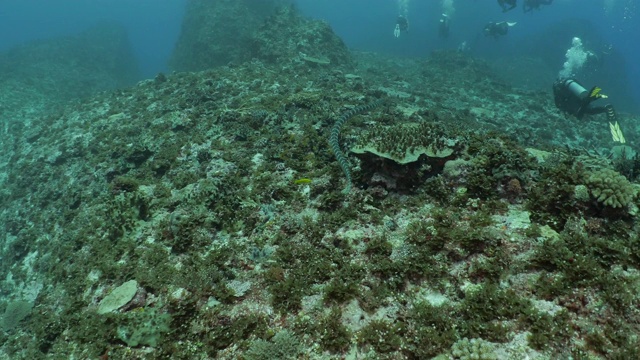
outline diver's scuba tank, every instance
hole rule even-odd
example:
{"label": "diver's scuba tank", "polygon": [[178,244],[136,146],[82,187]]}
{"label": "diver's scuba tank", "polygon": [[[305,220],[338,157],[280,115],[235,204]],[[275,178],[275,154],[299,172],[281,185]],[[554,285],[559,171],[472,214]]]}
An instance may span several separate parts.
{"label": "diver's scuba tank", "polygon": [[579,83],[572,79],[567,79],[562,81],[562,86],[563,86],[572,94],[578,98],[581,99],[588,97],[588,90],[581,85]]}

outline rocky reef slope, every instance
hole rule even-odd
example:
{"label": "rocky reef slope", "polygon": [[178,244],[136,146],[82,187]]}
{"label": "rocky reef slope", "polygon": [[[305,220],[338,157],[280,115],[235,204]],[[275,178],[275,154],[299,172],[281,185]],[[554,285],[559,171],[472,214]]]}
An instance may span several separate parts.
{"label": "rocky reef slope", "polygon": [[[299,55],[275,67],[260,61],[200,72],[162,75],[127,89],[105,93],[43,117],[28,127],[11,126],[3,134],[11,140],[0,156],[5,172],[0,180],[2,259],[0,266],[3,320],[0,352],[8,358],[129,359],[357,359],[463,359],[470,354],[482,359],[638,358],[640,252],[636,201],[638,164],[629,147],[613,149],[607,122],[598,118],[581,121],[565,118],[554,109],[550,94],[526,93],[501,84],[482,62],[458,53],[442,52],[422,61],[382,58],[372,54],[354,54],[354,68]],[[621,115],[621,125],[632,140],[637,117]],[[338,162],[329,140],[333,128],[344,159]],[[345,168],[350,171],[352,186],[348,194],[342,191],[346,186]]]}

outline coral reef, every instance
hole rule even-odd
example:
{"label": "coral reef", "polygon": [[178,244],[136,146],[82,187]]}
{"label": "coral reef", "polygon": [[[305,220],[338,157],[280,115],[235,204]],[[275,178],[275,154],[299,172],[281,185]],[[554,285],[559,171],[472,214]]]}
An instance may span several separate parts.
{"label": "coral reef", "polygon": [[[552,99],[501,84],[486,63],[457,52],[436,52],[426,60],[394,59],[371,54],[350,53],[354,68],[334,69],[331,44],[308,57],[328,56],[331,66],[297,58],[284,66],[259,59],[197,72],[161,75],[128,88],[101,93],[36,117],[32,124],[7,124],[0,154],[1,289],[0,309],[5,315],[0,345],[1,358],[204,359],[329,358],[412,359],[444,358],[557,359],[640,358],[640,240],[634,188],[638,182],[633,159],[613,159],[610,138],[601,122],[574,123],[554,109]],[[344,163],[350,166],[353,186],[348,194],[342,193]],[[639,121],[637,116],[620,114],[626,125]],[[385,99],[379,107],[367,106],[369,99]],[[337,160],[331,147],[348,150]],[[318,29],[312,22],[300,22],[312,33]]]}

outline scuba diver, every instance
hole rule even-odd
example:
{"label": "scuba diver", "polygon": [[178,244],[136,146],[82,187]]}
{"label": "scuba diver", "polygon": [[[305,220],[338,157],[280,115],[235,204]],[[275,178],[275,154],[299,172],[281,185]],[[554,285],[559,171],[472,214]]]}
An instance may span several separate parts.
{"label": "scuba diver", "polygon": [[601,93],[601,89],[595,86],[588,91],[574,79],[570,78],[559,78],[553,85],[554,102],[557,108],[563,112],[574,116],[578,119],[582,119],[585,114],[591,115],[605,113],[609,122],[610,131],[614,141],[623,144],[626,142],[625,138],[617,121],[617,115],[615,110],[612,105],[608,103],[603,106],[592,106],[591,103],[596,100],[609,98]]}
{"label": "scuba diver", "polygon": [[449,19],[448,15],[444,14],[442,14],[441,19],[440,17],[439,24],[438,33],[440,38],[448,38],[449,34]]}
{"label": "scuba diver", "polygon": [[523,9],[525,13],[533,10],[534,9],[539,9],[541,5],[551,5],[553,1],[554,0],[524,0],[523,7]]}
{"label": "scuba diver", "polygon": [[498,4],[499,4],[503,11],[503,12],[507,12],[513,9],[517,6],[517,0],[498,0]]}
{"label": "scuba diver", "polygon": [[599,99],[605,99],[608,97],[601,93],[601,89],[595,86],[589,91],[574,79],[570,78],[559,78],[553,85],[554,102],[557,108],[563,112],[574,116],[578,119],[582,119],[585,114],[591,115],[596,114],[605,113],[610,122],[617,122],[617,116],[612,104],[606,104],[603,106],[591,106],[592,102]]}
{"label": "scuba diver", "polygon": [[516,22],[509,22],[503,21],[501,22],[491,22],[486,25],[484,29],[485,36],[491,36],[496,39],[500,36],[507,35],[509,27],[516,25]]}
{"label": "scuba diver", "polygon": [[401,32],[408,32],[408,20],[403,15],[399,15],[396,21],[396,24],[394,30],[394,35],[397,39],[400,36]]}

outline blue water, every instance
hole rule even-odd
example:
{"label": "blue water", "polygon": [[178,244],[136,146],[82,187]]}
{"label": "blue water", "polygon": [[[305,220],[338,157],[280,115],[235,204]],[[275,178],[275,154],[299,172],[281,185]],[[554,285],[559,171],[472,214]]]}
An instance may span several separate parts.
{"label": "blue water", "polygon": [[[295,0],[301,11],[308,16],[326,20],[351,48],[407,56],[424,56],[437,49],[456,48],[464,41],[472,45],[472,50],[480,54],[489,52],[497,54],[560,22],[569,18],[588,19],[593,23],[599,34],[625,58],[629,80],[636,103],[640,103],[640,18],[637,0],[557,0],[550,6],[543,6],[540,10],[525,14],[518,8],[504,14],[494,0],[453,0],[455,11],[451,16],[451,36],[445,40],[437,38],[437,23],[443,8],[440,0],[409,0],[406,8],[410,25],[409,33],[396,40],[391,34],[399,9],[397,0]],[[108,20],[118,21],[127,28],[143,75],[148,78],[166,69],[166,62],[178,37],[186,0],[15,0],[2,2],[0,11],[0,51],[30,40],[74,34],[86,29],[101,21]],[[482,29],[488,21],[514,21],[518,23],[505,38],[496,41],[482,37]],[[558,57],[558,70],[563,66],[564,58]],[[610,5],[605,12],[605,3]]]}
{"label": "blue water", "polygon": [[[499,56],[501,52],[512,48],[515,43],[521,43],[532,36],[568,19],[582,19],[590,21],[604,40],[621,53],[626,61],[628,77],[636,104],[640,104],[640,31],[640,16],[638,0],[610,0],[611,6],[605,9],[606,0],[555,0],[553,4],[525,14],[520,7],[523,0],[518,0],[518,8],[504,14],[495,0],[453,0],[455,11],[451,17],[450,37],[445,40],[438,38],[437,27],[443,9],[441,0],[409,0],[407,9],[410,26],[409,34],[396,39],[391,35],[399,9],[397,0],[378,1],[364,0],[336,1],[297,0],[299,7],[306,15],[326,20],[351,48],[410,56],[425,56],[436,49],[454,49],[464,41],[471,45],[473,52],[483,54],[494,52]],[[502,21],[517,22],[516,26],[510,29],[509,36],[496,40],[482,36],[482,29],[489,21]],[[557,60],[559,71],[564,63],[564,56],[559,56]],[[571,44],[570,39],[567,39],[567,49]],[[583,39],[586,45],[590,39]],[[550,85],[554,79],[549,79]]]}
{"label": "blue water", "polygon": [[0,51],[31,40],[71,35],[79,33],[99,23],[106,21],[115,21],[126,27],[143,76],[150,77],[166,69],[166,63],[178,37],[186,0],[4,0],[0,6]]}

